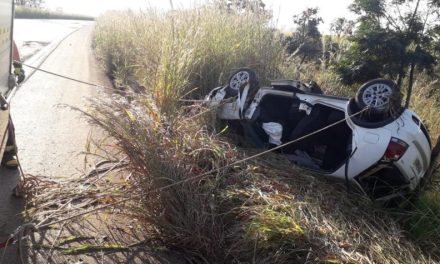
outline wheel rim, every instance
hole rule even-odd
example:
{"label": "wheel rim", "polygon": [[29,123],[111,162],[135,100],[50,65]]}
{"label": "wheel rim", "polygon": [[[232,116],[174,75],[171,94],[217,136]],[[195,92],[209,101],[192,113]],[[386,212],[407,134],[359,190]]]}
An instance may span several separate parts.
{"label": "wheel rim", "polygon": [[244,83],[248,82],[250,77],[249,73],[245,71],[241,71],[237,73],[231,78],[230,85],[230,87],[235,90],[239,90],[240,86]]}
{"label": "wheel rim", "polygon": [[368,106],[378,109],[383,109],[389,104],[390,100],[390,96],[391,96],[393,92],[392,88],[388,85],[384,84],[375,84],[366,88],[362,96],[362,99],[364,103]]}

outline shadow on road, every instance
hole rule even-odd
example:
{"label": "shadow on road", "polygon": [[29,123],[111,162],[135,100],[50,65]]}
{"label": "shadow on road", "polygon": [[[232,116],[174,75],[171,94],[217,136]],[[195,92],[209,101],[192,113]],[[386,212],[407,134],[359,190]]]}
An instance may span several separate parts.
{"label": "shadow on road", "polygon": [[[22,224],[22,219],[20,215],[24,208],[24,199],[13,196],[12,193],[13,188],[17,185],[20,179],[19,170],[9,170],[3,167],[0,167],[0,243],[6,241],[11,233],[12,234],[18,226]],[[0,248],[0,263],[17,263],[17,249],[16,245],[11,245],[5,248]]]}

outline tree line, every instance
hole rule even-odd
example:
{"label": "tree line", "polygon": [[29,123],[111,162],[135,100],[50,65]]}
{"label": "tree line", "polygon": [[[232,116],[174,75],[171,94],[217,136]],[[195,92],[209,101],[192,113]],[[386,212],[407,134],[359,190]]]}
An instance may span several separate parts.
{"label": "tree line", "polygon": [[[356,15],[356,19],[352,21],[345,18],[337,18],[330,24],[331,35],[323,35],[319,30],[319,26],[323,21],[319,14],[319,8],[308,8],[300,13],[293,16],[291,20],[296,29],[290,34],[284,34],[282,40],[287,55],[300,71],[305,64],[313,64],[335,71],[342,83],[347,84],[361,83],[371,79],[382,77],[394,79],[400,87],[407,84],[411,85],[416,72],[424,72],[433,76],[437,61],[440,57],[440,0],[354,0],[348,9]],[[231,12],[262,12],[267,14],[264,3],[260,0],[217,0]]]}
{"label": "tree line", "polygon": [[[299,57],[299,68],[304,60],[314,61],[318,59],[325,60],[333,66],[343,82],[347,84],[358,83],[383,76],[391,77],[401,86],[405,78],[412,80],[416,71],[432,72],[440,53],[440,0],[355,0],[348,8],[357,15],[356,21],[350,21],[343,18],[336,19],[331,25],[332,36],[336,36],[336,42],[342,37],[351,43],[345,49],[337,60],[328,55],[329,49],[323,46],[318,26],[322,21],[318,14],[318,8],[310,8],[293,17],[293,21],[297,28],[293,34],[284,39],[287,52],[293,56]],[[329,51],[337,52],[341,48],[330,40],[333,50]]]}
{"label": "tree line", "polygon": [[16,6],[23,6],[27,7],[40,8],[44,2],[44,0],[14,0]]}

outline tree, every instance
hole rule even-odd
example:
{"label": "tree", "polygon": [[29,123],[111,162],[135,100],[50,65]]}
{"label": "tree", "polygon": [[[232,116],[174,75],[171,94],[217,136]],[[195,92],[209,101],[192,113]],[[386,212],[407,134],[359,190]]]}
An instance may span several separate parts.
{"label": "tree", "polygon": [[293,21],[296,26],[296,29],[291,36],[286,37],[283,41],[287,52],[289,54],[293,57],[299,57],[300,61],[297,67],[298,69],[305,61],[315,59],[320,57],[322,51],[321,36],[320,31],[319,33],[318,25],[323,22],[322,18],[318,15],[319,8],[308,8],[298,15],[293,16]]}
{"label": "tree", "polygon": [[338,18],[333,21],[330,26],[330,31],[338,37],[342,36],[343,35],[347,36],[351,36],[353,33],[355,22],[342,17],[340,18]]}
{"label": "tree", "polygon": [[261,13],[265,13],[267,12],[265,8],[266,6],[262,0],[216,0],[214,2],[218,8],[225,9],[231,12],[243,13],[246,12]]}
{"label": "tree", "polygon": [[433,36],[433,40],[432,47],[433,55],[438,58],[440,58],[440,25],[435,28],[432,29],[431,34]]}
{"label": "tree", "polygon": [[331,35],[328,35],[323,38],[323,48],[322,61],[325,68],[329,65],[333,65],[338,64],[343,54],[345,54],[350,45],[348,38],[352,36],[354,30],[355,22],[342,17],[334,20],[330,25],[330,29]]}
{"label": "tree", "polygon": [[40,8],[44,2],[43,0],[15,0],[15,5],[20,6],[31,7],[36,8]]}
{"label": "tree", "polygon": [[353,44],[337,69],[344,83],[357,83],[384,76],[396,79],[399,86],[401,86],[405,77],[409,77],[411,87],[415,69],[431,71],[436,62],[430,47],[433,39],[431,31],[438,25],[439,14],[434,6],[438,0],[355,0],[349,9],[358,15],[358,26],[352,38]]}

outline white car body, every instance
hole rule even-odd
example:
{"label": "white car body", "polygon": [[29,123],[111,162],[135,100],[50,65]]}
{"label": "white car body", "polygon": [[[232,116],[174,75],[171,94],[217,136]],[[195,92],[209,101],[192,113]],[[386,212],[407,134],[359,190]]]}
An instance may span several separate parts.
{"label": "white car body", "polygon": [[[251,85],[248,83],[241,88],[236,97],[227,98],[227,86],[214,89],[207,98],[211,105],[218,105],[218,118],[225,120],[246,122],[257,127],[264,123],[258,122],[259,116],[263,110],[262,104],[265,98],[278,98],[282,101],[295,102],[299,101],[298,112],[305,116],[310,115],[313,108],[321,109],[319,113],[325,113],[328,117],[326,123],[332,115],[344,117],[342,132],[349,134],[347,143],[341,141],[350,152],[339,158],[340,165],[332,165],[331,170],[307,166],[308,168],[329,176],[344,180],[358,187],[374,200],[386,200],[409,193],[415,189],[428,170],[431,160],[431,145],[428,134],[419,117],[411,110],[402,108],[400,113],[395,116],[391,121],[364,124],[356,118],[356,113],[350,113],[353,102],[346,98],[303,92],[299,89],[277,89],[277,84],[270,87],[253,88],[258,90],[251,95]],[[330,145],[335,143],[313,143],[311,148],[318,149],[315,156],[319,156],[319,148],[325,149],[321,163],[325,163],[327,152],[331,149]],[[304,84],[298,81],[286,81],[291,83],[289,87],[299,87]],[[394,151],[400,151],[403,155],[390,158]],[[339,156],[343,155],[342,146],[338,149]],[[334,130],[332,134],[338,136],[338,131]],[[280,105],[273,104],[275,111]],[[282,142],[283,144],[288,143],[289,139]],[[384,186],[376,188],[382,182]],[[275,121],[270,124],[277,124]],[[406,146],[406,150],[402,149]]]}

